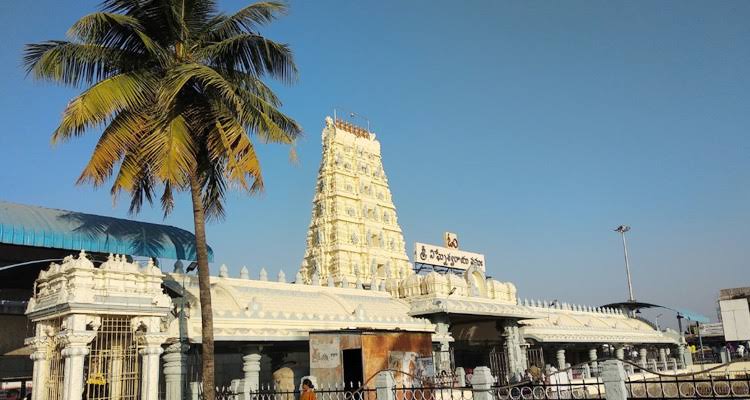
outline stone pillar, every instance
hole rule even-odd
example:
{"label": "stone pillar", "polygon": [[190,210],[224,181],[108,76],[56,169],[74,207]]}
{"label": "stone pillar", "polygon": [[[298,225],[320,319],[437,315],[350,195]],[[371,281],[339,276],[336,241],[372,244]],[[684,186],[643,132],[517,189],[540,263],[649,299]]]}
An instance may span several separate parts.
{"label": "stone pillar", "polygon": [[645,348],[641,348],[639,351],[640,358],[639,359],[639,363],[642,369],[647,367],[647,360],[648,350]]}
{"label": "stone pillar", "polygon": [[188,345],[178,342],[170,345],[166,348],[162,357],[164,361],[165,393],[165,400],[183,400],[183,394],[186,390],[187,358],[186,353],[189,348]]}
{"label": "stone pillar", "polygon": [[565,368],[566,363],[565,356],[565,349],[562,349],[562,348],[557,350],[556,354],[557,366],[558,370],[566,369]]}
{"label": "stone pillar", "polygon": [[438,368],[434,373],[439,373],[443,371],[447,372],[452,370],[450,355],[450,344],[446,339],[440,342],[439,349]]}
{"label": "stone pillar", "polygon": [[136,316],[131,319],[131,325],[137,330],[136,339],[140,347],[139,353],[141,356],[141,400],[159,400],[158,396],[159,382],[160,377],[159,362],[160,357],[163,352],[162,345],[169,336],[161,331],[161,322],[160,317],[148,316]]}
{"label": "stone pillar", "polygon": [[604,385],[607,400],[627,400],[628,396],[627,389],[625,383],[625,377],[626,377],[622,362],[618,360],[607,360],[602,363],[602,374],[601,378]]}
{"label": "stone pillar", "polygon": [[61,353],[64,359],[64,374],[63,395],[62,400],[81,400],[83,395],[84,371],[84,365],[85,357],[89,352],[88,343],[95,337],[95,333],[85,332],[67,332],[61,336],[61,340],[66,344]]}
{"label": "stone pillar", "polygon": [[678,359],[682,365],[683,369],[690,365],[692,365],[692,356],[686,350],[686,343],[683,341],[681,341],[677,348]]}
{"label": "stone pillar", "polygon": [[450,357],[450,326],[446,316],[437,316],[433,322],[435,323],[437,336],[439,337],[439,357],[437,358],[437,362],[435,366],[436,370],[436,375],[442,371],[450,372],[452,368]]}
{"label": "stone pillar", "polygon": [[[32,337],[25,340],[25,344],[32,347],[33,351],[30,357],[33,361],[32,388],[45,388],[48,373],[49,361],[47,358],[47,354],[48,338]],[[32,400],[44,400],[44,390],[32,390]]]}
{"label": "stone pillar", "polygon": [[503,327],[503,335],[505,342],[505,349],[507,356],[509,369],[509,373],[512,375],[523,373],[527,366],[527,361],[526,348],[517,323],[515,322],[508,322]]}
{"label": "stone pillar", "polygon": [[659,351],[659,362],[662,369],[666,371],[668,369],[667,360],[667,352],[665,348],[660,348]]}
{"label": "stone pillar", "polygon": [[591,373],[591,369],[588,364],[583,364],[583,378],[589,378],[592,376]]}
{"label": "stone pillar", "polygon": [[246,354],[242,357],[243,363],[243,369],[244,375],[242,391],[242,399],[250,399],[252,392],[258,390],[260,386],[260,369],[261,371],[260,363],[261,359],[260,348],[256,347],[251,347],[246,350]]}
{"label": "stone pillar", "polygon": [[485,366],[481,366],[474,369],[474,371],[471,380],[473,395],[473,400],[495,400],[491,388],[494,383],[494,379],[489,368]]}
{"label": "stone pillar", "polygon": [[142,358],[141,395],[141,400],[158,400],[159,376],[159,358],[163,351],[160,345],[151,344],[142,348],[139,352]]}
{"label": "stone pillar", "polygon": [[617,346],[615,350],[615,357],[620,360],[621,360],[625,359],[624,346]]}
{"label": "stone pillar", "polygon": [[591,362],[591,367],[595,372],[597,369],[598,365],[597,358],[598,360],[597,349],[598,348],[594,347],[590,349],[589,350],[589,358]]}
{"label": "stone pillar", "polygon": [[457,378],[457,385],[460,387],[465,387],[466,385],[466,375],[465,371],[463,367],[457,367],[454,372],[454,373]]}
{"label": "stone pillar", "polygon": [[189,387],[189,394],[188,399],[193,400],[199,400],[200,398],[200,394],[201,384],[202,383],[193,381],[194,382],[190,382]]}
{"label": "stone pillar", "polygon": [[395,380],[392,371],[382,371],[377,374],[375,381],[375,384],[377,400],[395,400],[395,392],[394,394]]}

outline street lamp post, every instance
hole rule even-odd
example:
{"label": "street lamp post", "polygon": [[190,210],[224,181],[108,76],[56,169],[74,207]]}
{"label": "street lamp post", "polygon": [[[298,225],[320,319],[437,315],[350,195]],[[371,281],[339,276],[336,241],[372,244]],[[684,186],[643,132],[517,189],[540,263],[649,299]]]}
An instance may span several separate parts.
{"label": "street lamp post", "polygon": [[627,280],[629,295],[629,301],[634,302],[635,300],[632,286],[628,255],[626,242],[625,233],[629,231],[630,227],[626,225],[622,225],[617,227],[614,231],[620,233],[622,238],[624,253],[625,264],[626,270]]}

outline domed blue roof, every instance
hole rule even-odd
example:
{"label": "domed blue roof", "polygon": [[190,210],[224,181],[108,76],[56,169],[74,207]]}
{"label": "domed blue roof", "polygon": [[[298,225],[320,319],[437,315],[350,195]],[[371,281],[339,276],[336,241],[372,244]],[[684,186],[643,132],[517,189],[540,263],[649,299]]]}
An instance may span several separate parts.
{"label": "domed blue roof", "polygon": [[[191,232],[176,227],[83,213],[0,201],[0,243],[16,245],[63,249],[78,251],[82,249],[91,252],[122,254],[137,256],[183,260],[196,260],[194,236]],[[209,261],[213,260],[213,252],[209,247]]]}

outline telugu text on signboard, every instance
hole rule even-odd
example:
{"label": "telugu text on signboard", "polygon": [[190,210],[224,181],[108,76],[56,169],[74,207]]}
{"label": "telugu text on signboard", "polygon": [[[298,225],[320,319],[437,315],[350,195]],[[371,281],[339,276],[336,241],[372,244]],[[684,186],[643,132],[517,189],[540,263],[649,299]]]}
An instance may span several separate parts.
{"label": "telugu text on signboard", "polygon": [[337,368],[341,364],[340,355],[340,337],[323,336],[312,338],[311,336],[310,347],[310,364],[312,368]]}
{"label": "telugu text on signboard", "polygon": [[415,244],[414,262],[439,266],[462,269],[467,269],[471,267],[476,267],[485,271],[485,260],[483,254],[474,253],[416,242]]}

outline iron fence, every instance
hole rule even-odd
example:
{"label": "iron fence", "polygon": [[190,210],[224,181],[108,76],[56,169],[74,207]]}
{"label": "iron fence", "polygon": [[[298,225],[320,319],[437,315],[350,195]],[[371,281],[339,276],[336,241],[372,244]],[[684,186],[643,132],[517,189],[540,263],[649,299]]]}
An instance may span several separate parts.
{"label": "iron fence", "polygon": [[473,390],[468,387],[452,387],[430,386],[413,387],[405,386],[393,388],[394,400],[473,400]]}
{"label": "iron fence", "polygon": [[750,398],[750,376],[745,372],[717,376],[710,374],[703,376],[697,374],[686,376],[682,375],[668,376],[660,374],[646,379],[637,380],[629,378],[626,381],[626,387],[629,399],[653,398],[666,399],[746,399]]}
{"label": "iron fence", "polygon": [[603,386],[598,379],[592,378],[591,380],[583,379],[579,382],[573,382],[569,380],[561,381],[528,382],[507,386],[496,386],[491,389],[494,398],[498,400],[543,400],[548,399],[552,400],[565,399],[605,399]]}
{"label": "iron fence", "polygon": [[[318,389],[314,390],[316,400],[376,400],[376,393],[374,389],[361,387],[357,389],[346,389],[340,388]],[[289,391],[272,389],[268,388],[250,392],[247,397],[252,400],[299,400],[302,394],[299,390]],[[217,386],[215,389],[215,400],[241,400],[246,398],[244,393],[240,393],[237,389],[230,386]],[[199,387],[198,399],[203,399],[203,388]]]}

